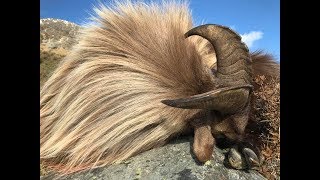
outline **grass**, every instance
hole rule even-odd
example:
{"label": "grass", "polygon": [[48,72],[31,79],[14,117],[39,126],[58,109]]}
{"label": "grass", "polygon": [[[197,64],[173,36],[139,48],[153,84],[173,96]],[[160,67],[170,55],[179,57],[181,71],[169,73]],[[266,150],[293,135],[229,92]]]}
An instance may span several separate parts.
{"label": "grass", "polygon": [[263,76],[259,76],[254,79],[254,82],[258,85],[254,92],[253,99],[254,105],[249,124],[247,130],[251,137],[250,138],[254,139],[255,143],[261,151],[261,155],[263,162],[259,171],[262,174],[269,179],[280,179],[280,80],[278,79]]}
{"label": "grass", "polygon": [[40,51],[40,88],[45,83],[52,74],[52,73],[56,68],[59,63],[64,56],[64,55],[59,54],[49,51]]}

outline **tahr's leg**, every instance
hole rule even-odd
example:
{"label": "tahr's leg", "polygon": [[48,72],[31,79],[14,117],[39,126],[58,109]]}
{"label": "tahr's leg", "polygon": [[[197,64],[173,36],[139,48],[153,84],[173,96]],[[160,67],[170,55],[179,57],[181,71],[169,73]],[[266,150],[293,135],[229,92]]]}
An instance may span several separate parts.
{"label": "tahr's leg", "polygon": [[234,147],[230,148],[230,150],[228,154],[228,162],[231,167],[237,169],[255,169],[259,168],[260,164],[260,161],[256,153],[251,149],[245,146],[239,144]]}
{"label": "tahr's leg", "polygon": [[257,155],[248,145],[250,143],[247,143],[245,139],[243,139],[245,128],[247,124],[249,116],[249,104],[245,109],[245,110],[240,113],[233,115],[231,120],[232,126],[234,130],[237,135],[237,139],[233,139],[236,141],[236,146],[230,149],[228,156],[228,159],[229,163],[233,168],[238,169],[255,169],[260,166],[260,161]]}
{"label": "tahr's leg", "polygon": [[215,142],[214,138],[211,132],[211,127],[210,125],[212,120],[209,118],[213,118],[212,117],[209,111],[202,117],[204,118],[199,118],[195,119],[191,122],[189,123],[193,126],[194,130],[194,136],[193,151],[198,160],[203,163],[211,159]]}

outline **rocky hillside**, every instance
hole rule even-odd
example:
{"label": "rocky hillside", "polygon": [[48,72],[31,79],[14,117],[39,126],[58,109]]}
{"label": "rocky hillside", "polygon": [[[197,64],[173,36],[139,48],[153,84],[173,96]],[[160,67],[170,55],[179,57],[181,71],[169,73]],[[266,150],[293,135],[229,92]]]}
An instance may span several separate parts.
{"label": "rocky hillside", "polygon": [[45,19],[40,19],[40,46],[46,50],[58,49],[60,48],[65,50],[69,50],[78,41],[77,36],[79,34],[80,26],[74,23],[63,20],[57,19],[47,18]]}
{"label": "rocky hillside", "polygon": [[79,31],[81,27],[74,23],[63,20],[57,19],[48,18],[46,19],[40,19],[40,86],[42,87],[43,83],[50,77],[53,71],[61,60],[68,52],[72,46],[78,43],[78,38]]}

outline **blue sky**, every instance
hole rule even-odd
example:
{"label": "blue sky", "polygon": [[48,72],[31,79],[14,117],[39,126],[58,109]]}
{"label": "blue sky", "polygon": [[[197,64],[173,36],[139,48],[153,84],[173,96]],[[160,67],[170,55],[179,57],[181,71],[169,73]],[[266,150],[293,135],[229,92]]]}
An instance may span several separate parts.
{"label": "blue sky", "polygon": [[[229,26],[242,35],[242,38],[247,44],[252,51],[262,49],[269,53],[273,54],[278,61],[280,61],[280,0],[189,0],[191,11],[196,24],[205,23],[211,23]],[[78,24],[82,24],[87,21],[87,19],[92,11],[93,5],[97,5],[99,1],[97,0],[40,0],[40,18],[57,18],[67,20]],[[99,0],[106,3],[109,0]]]}

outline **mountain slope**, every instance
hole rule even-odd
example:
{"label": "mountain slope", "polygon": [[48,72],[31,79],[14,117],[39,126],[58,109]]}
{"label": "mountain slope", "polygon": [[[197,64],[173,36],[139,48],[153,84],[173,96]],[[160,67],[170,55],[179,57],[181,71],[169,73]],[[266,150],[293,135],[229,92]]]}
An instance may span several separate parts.
{"label": "mountain slope", "polygon": [[40,19],[40,46],[45,49],[48,50],[56,49],[61,48],[65,50],[68,50],[74,45],[78,42],[77,36],[78,36],[80,28],[82,28],[80,26],[74,23],[63,20],[50,18],[45,18],[47,19]]}

